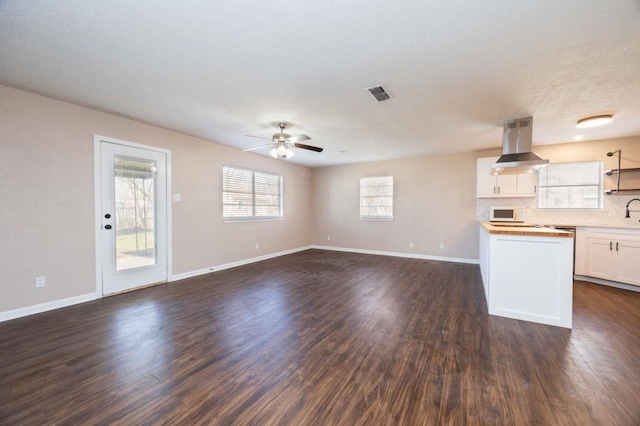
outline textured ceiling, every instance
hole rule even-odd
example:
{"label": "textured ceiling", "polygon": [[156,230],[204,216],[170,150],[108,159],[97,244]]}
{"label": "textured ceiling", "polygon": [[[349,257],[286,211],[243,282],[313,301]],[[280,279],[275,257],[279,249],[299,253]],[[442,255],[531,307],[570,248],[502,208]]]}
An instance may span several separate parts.
{"label": "textured ceiling", "polygon": [[[290,0],[252,1],[91,0],[31,1],[0,1],[0,83],[114,113],[243,149],[263,143],[245,134],[270,137],[279,121],[291,122],[290,134],[306,133],[313,139],[307,143],[326,148],[321,154],[299,150],[291,161],[310,166],[319,166],[468,151],[501,147],[502,120],[530,115],[534,116],[534,144],[569,142],[580,133],[585,140],[640,135],[640,2],[636,0],[603,1],[567,0],[440,1],[396,2],[369,0],[306,2]],[[582,117],[607,113],[616,114],[613,124],[595,129],[576,129],[575,122]],[[365,88],[382,83],[393,99],[379,104]]]}

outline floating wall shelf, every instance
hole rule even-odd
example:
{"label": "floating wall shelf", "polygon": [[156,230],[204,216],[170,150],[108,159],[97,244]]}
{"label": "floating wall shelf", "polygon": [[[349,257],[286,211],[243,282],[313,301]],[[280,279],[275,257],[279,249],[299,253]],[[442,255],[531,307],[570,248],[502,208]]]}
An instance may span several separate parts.
{"label": "floating wall shelf", "polygon": [[640,168],[621,168],[621,150],[617,150],[612,153],[611,152],[606,155],[611,156],[617,152],[618,154],[618,168],[605,171],[604,174],[609,176],[613,175],[617,175],[617,182],[615,189],[604,190],[606,195],[613,195],[623,193],[629,193],[640,192],[640,188],[621,189],[620,186],[621,175],[626,172],[640,172]]}

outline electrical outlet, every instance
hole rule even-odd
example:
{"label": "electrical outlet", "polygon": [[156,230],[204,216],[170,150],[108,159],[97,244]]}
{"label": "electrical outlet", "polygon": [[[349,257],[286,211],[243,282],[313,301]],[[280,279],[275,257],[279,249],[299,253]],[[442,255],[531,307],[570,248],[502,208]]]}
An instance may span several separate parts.
{"label": "electrical outlet", "polygon": [[331,239],[331,237],[329,236],[327,236],[327,241],[330,241]]}
{"label": "electrical outlet", "polygon": [[46,283],[45,276],[39,276],[35,278],[35,284],[36,288],[40,288],[45,286]]}
{"label": "electrical outlet", "polygon": [[256,243],[255,248],[258,249],[259,249],[259,245],[260,244]]}
{"label": "electrical outlet", "polygon": [[409,244],[409,248],[413,248],[414,246],[413,242],[410,242]]}
{"label": "electrical outlet", "polygon": [[442,251],[444,248],[444,243],[440,243],[440,246],[439,246]]}

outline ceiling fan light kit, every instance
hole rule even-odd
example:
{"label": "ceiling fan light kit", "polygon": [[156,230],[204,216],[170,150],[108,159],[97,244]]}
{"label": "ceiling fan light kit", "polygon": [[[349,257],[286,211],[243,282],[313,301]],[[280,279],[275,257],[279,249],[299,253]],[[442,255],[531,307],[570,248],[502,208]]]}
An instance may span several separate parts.
{"label": "ceiling fan light kit", "polygon": [[275,147],[271,148],[269,152],[272,157],[277,159],[279,158],[284,159],[288,159],[292,158],[295,154],[295,152],[286,146],[286,143],[277,143],[279,144]]}
{"label": "ceiling fan light kit", "polygon": [[[310,140],[311,138],[304,134],[293,136],[283,133],[287,125],[286,123],[279,123],[280,133],[277,133],[272,136],[272,142],[268,144],[246,149],[243,151],[250,151],[265,147],[270,147],[269,153],[273,158],[280,159],[291,159],[295,154],[292,148],[296,148],[310,150],[316,152],[322,152],[323,148],[298,143],[299,141]],[[262,138],[257,136],[250,136],[255,137]]]}

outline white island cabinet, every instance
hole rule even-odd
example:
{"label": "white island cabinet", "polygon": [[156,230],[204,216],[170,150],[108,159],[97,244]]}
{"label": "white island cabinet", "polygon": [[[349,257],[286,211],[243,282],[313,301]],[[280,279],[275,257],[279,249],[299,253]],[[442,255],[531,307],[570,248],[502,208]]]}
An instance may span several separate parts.
{"label": "white island cabinet", "polygon": [[489,314],[568,328],[572,327],[573,253],[573,233],[548,228],[497,226],[483,222],[480,226],[480,267]]}

